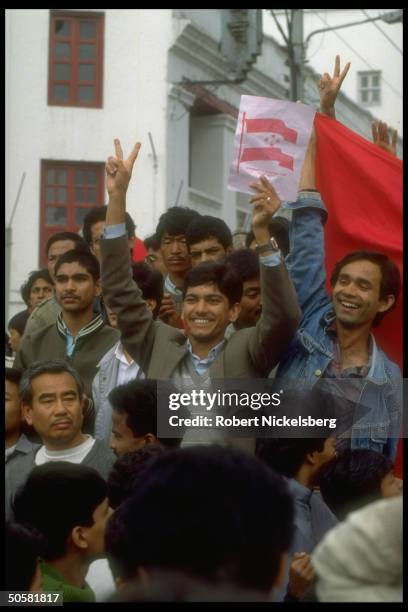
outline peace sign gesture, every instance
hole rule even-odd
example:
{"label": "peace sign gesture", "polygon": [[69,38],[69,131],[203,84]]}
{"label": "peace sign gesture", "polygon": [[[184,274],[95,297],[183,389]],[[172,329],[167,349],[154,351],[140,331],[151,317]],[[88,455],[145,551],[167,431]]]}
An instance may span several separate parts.
{"label": "peace sign gesture", "polygon": [[106,184],[107,190],[110,196],[113,194],[122,194],[126,193],[132,173],[133,167],[138,155],[142,143],[136,143],[132,151],[126,160],[123,159],[123,151],[119,139],[114,139],[115,157],[110,156],[107,161],[105,166],[106,172]]}
{"label": "peace sign gesture", "polygon": [[347,74],[350,67],[350,62],[348,62],[340,74],[340,56],[336,54],[334,71],[332,77],[327,73],[323,74],[318,84],[320,95],[320,102],[321,112],[335,119],[335,109],[334,111],[335,102],[343,81]]}

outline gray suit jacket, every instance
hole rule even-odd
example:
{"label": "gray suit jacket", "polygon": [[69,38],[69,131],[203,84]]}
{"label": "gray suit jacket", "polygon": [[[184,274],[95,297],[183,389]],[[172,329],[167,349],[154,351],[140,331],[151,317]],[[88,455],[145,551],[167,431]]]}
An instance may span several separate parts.
{"label": "gray suit jacket", "polygon": [[[132,278],[127,237],[101,240],[102,264],[102,288],[105,301],[118,314],[118,325],[121,332],[121,339],[125,348],[146,374],[147,378],[160,379],[169,379],[188,350],[186,344],[187,338],[182,332],[159,321],[154,321],[151,313],[143,299],[141,292]],[[262,314],[257,326],[238,331],[229,339],[224,349],[210,367],[210,375],[212,379],[234,379],[267,377],[272,368],[278,363],[281,355],[288,347],[294,335],[301,315],[295,291],[284,264],[271,267],[261,265],[261,279],[263,303]]]}

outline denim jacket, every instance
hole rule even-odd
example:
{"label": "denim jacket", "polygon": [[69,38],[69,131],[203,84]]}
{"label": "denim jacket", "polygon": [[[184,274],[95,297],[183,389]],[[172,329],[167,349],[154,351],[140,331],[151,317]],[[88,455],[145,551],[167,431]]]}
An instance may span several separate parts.
{"label": "denim jacket", "polygon": [[[285,261],[296,289],[303,316],[292,344],[281,359],[277,377],[285,378],[288,382],[302,380],[312,387],[324,373],[333,358],[333,345],[328,330],[335,318],[331,299],[326,290],[326,279],[324,257],[324,238],[323,225],[328,216],[319,194],[315,192],[301,192],[295,202],[285,202],[281,208],[293,210],[289,233],[290,251]],[[351,448],[368,448],[382,453],[394,460],[401,426],[402,390],[402,382],[400,370],[377,346],[372,335],[372,352],[371,367],[367,377],[362,382],[361,395],[355,410],[351,435]]]}

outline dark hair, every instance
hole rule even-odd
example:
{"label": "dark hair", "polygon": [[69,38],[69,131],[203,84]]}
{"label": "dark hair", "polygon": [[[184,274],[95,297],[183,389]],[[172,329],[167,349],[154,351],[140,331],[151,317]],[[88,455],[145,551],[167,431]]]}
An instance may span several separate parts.
{"label": "dark hair", "polygon": [[37,569],[38,559],[42,552],[43,541],[39,533],[34,530],[30,530],[22,525],[15,523],[6,523],[6,541],[5,545],[6,557],[5,569],[6,569],[5,583],[4,588],[10,591],[28,591],[32,584]]}
{"label": "dark hair", "polygon": [[78,233],[64,231],[53,234],[48,240],[46,244],[45,253],[46,257],[48,257],[48,253],[51,246],[56,242],[61,241],[65,241],[69,240],[75,242],[75,249],[89,251],[89,248],[85,240]]}
{"label": "dark hair", "polygon": [[351,263],[358,261],[369,261],[379,267],[381,271],[380,294],[380,299],[384,299],[389,295],[395,296],[395,302],[389,309],[384,312],[378,312],[374,318],[372,326],[377,327],[386,314],[390,312],[395,306],[401,290],[401,279],[399,270],[395,263],[384,254],[376,252],[361,250],[363,251],[355,251],[348,254],[335,264],[330,280],[330,283],[333,288],[336,284],[339,276],[343,267]]}
{"label": "dark hair", "polygon": [[187,207],[173,206],[160,216],[158,224],[156,228],[156,237],[160,245],[164,234],[166,232],[170,235],[174,236],[186,234],[186,230],[189,224],[195,219],[200,217],[199,213],[196,211]]}
{"label": "dark hair", "polygon": [[163,569],[149,571],[148,580],[136,579],[125,584],[123,588],[112,594],[107,601],[111,603],[126,602],[140,603],[149,602],[230,602],[266,602],[271,603],[270,594],[243,588],[239,585],[232,585],[226,581],[212,582],[202,579],[194,578],[183,572]]}
{"label": "dark hair", "polygon": [[[82,230],[84,239],[89,246],[92,244],[92,236],[91,229],[93,225],[101,221],[106,221],[107,207],[106,205],[102,205],[90,209],[83,219],[83,226]],[[126,231],[129,239],[135,237],[135,224],[133,220],[128,212],[126,212],[125,219],[126,227]]]}
{"label": "dark hair", "polygon": [[63,254],[58,257],[55,267],[54,274],[56,278],[58,271],[62,264],[67,263],[77,263],[83,267],[93,278],[96,282],[100,277],[100,266],[98,261],[96,257],[90,252],[84,252],[77,250],[70,250]]}
{"label": "dark hair", "polygon": [[18,386],[19,386],[21,379],[22,375],[22,371],[12,367],[6,367],[5,370],[5,380],[7,380],[12,383]]}
{"label": "dark hair", "polygon": [[83,382],[78,372],[72,367],[70,363],[60,359],[61,360],[38,361],[32,363],[22,374],[19,388],[21,401],[25,404],[30,405],[32,401],[32,382],[37,377],[44,374],[53,374],[68,373],[74,378],[77,388],[79,398],[82,398],[84,391],[84,387]]}
{"label": "dark hair", "polygon": [[278,573],[281,557],[290,547],[293,528],[293,503],[283,479],[256,459],[235,449],[212,445],[190,447],[164,453],[153,462],[129,499],[119,507],[108,522],[106,537],[106,551],[113,574],[127,579],[134,577],[138,568],[179,570],[192,576],[212,580],[222,579],[242,587],[269,591]]}
{"label": "dark hair", "polygon": [[[149,433],[154,434],[162,445],[168,447],[175,447],[180,446],[182,438],[157,438],[157,403],[158,399],[157,388],[157,380],[143,379],[145,380],[133,380],[125,384],[115,388],[110,392],[108,397],[113,409],[122,414],[127,414],[126,424],[131,430],[135,437],[147,435]],[[169,394],[177,391],[170,381],[166,381],[166,388]]]}
{"label": "dark hair", "polygon": [[24,333],[25,327],[30,314],[27,309],[18,313],[11,318],[8,323],[8,329],[10,330],[14,329],[22,336]]}
{"label": "dark hair", "polygon": [[115,509],[126,499],[131,496],[135,486],[140,480],[153,459],[165,452],[164,446],[153,444],[148,444],[143,447],[134,451],[125,453],[117,459],[109,475],[107,483],[107,488],[110,507]]}
{"label": "dark hair", "polygon": [[200,217],[192,221],[187,228],[186,235],[186,241],[189,247],[202,241],[210,238],[214,238],[226,249],[232,246],[232,235],[230,229],[224,221],[216,217],[207,215],[201,215]]}
{"label": "dark hair", "polygon": [[379,453],[369,449],[347,449],[321,467],[315,481],[319,484],[323,499],[339,520],[343,520],[348,513],[376,500],[381,498],[381,483],[383,479],[393,468],[393,463],[390,459]]}
{"label": "dark hair", "polygon": [[[269,234],[274,237],[276,241],[284,258],[288,255],[290,249],[289,234],[289,222],[286,218],[282,217],[276,217],[271,220],[268,225]],[[255,238],[252,228],[248,233],[245,239],[245,244],[248,249]]]}
{"label": "dark hair", "polygon": [[38,279],[42,279],[46,282],[53,286],[53,282],[47,268],[42,269],[30,272],[28,279],[21,287],[20,292],[22,298],[27,306],[29,305],[30,294],[33,286]]}
{"label": "dark hair", "polygon": [[[256,445],[256,455],[271,468],[290,478],[294,478],[305,461],[307,454],[315,452],[322,452],[326,439],[335,434],[335,429],[331,430],[326,423],[318,427],[302,426],[290,428],[290,437],[282,437],[288,435],[287,431],[281,436],[277,430],[276,437],[266,439],[262,438],[258,439]],[[289,418],[294,417],[306,418],[309,416],[314,419],[332,419],[334,414],[331,398],[329,394],[317,388],[309,389],[300,387],[285,389],[279,408],[274,408],[274,413],[280,416],[281,413]]]}
{"label": "dark hair", "polygon": [[132,272],[133,280],[135,281],[142,293],[144,300],[153,299],[158,303],[152,313],[154,318],[157,318],[160,308],[163,296],[163,278],[159,271],[154,270],[147,264],[143,262],[132,262]]}
{"label": "dark hair", "polygon": [[14,512],[16,521],[38,530],[43,536],[46,542],[44,553],[44,559],[53,559],[63,555],[66,548],[67,539],[75,526],[92,526],[94,522],[93,515],[94,511],[104,500],[107,496],[107,490],[106,483],[96,470],[85,465],[58,461],[35,467],[30,473],[25,484],[20,489],[16,495],[14,503]]}
{"label": "dark hair", "polygon": [[152,248],[155,252],[156,251],[160,249],[160,243],[157,238],[156,234],[152,234],[152,235],[146,238],[145,238],[143,242],[146,249]]}
{"label": "dark hair", "polygon": [[189,288],[207,284],[213,284],[217,286],[221,293],[227,297],[230,306],[240,301],[242,297],[242,293],[243,289],[241,280],[232,267],[222,262],[215,262],[211,261],[201,263],[187,272],[185,279],[185,285],[183,291],[183,300]]}
{"label": "dark hair", "polygon": [[228,256],[226,261],[234,270],[243,282],[257,278],[258,280],[260,277],[260,269],[259,258],[255,251],[246,247],[245,249],[240,249],[235,251]]}

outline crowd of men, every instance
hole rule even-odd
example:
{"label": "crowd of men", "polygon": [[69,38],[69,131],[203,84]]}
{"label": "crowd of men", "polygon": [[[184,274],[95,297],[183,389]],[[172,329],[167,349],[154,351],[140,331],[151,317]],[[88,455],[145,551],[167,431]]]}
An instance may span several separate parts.
{"label": "crowd of men", "polygon": [[[376,344],[372,330],[398,301],[401,283],[398,268],[385,254],[364,250],[346,254],[330,273],[331,295],[326,290],[324,227],[328,215],[315,183],[316,136],[312,132],[295,202],[282,202],[265,176],[252,183],[252,225],[244,247],[234,249],[231,230],[223,220],[174,205],[161,215],[154,235],[145,239],[146,260],[132,262],[136,226],[126,209],[126,193],[141,146],[138,142],[126,159],[118,139],[106,164],[107,205],[92,209],[85,217],[81,235],[65,231],[51,236],[44,249],[48,268],[32,272],[21,291],[27,309],[10,319],[6,363],[6,590],[61,592],[65,602],[129,601],[402,601],[402,482],[392,473],[401,431],[401,377],[399,369]],[[186,427],[178,437],[168,437],[158,428],[159,392],[164,383],[166,392],[212,389],[212,381],[246,381],[263,379],[271,391],[284,390],[286,411],[324,424],[320,427],[300,427],[287,434],[238,437],[223,431],[204,431]],[[319,86],[321,111],[334,118],[334,102],[350,65],[341,72],[337,56],[333,76],[324,74]],[[374,129],[376,144],[395,156],[395,140],[382,123]],[[185,405],[178,416],[195,417],[201,410]],[[325,425],[334,418],[336,429]]]}

